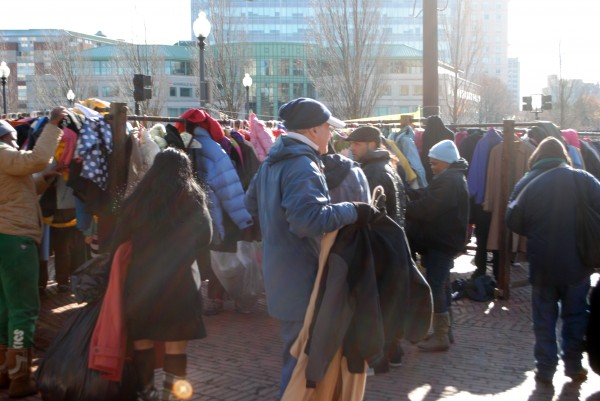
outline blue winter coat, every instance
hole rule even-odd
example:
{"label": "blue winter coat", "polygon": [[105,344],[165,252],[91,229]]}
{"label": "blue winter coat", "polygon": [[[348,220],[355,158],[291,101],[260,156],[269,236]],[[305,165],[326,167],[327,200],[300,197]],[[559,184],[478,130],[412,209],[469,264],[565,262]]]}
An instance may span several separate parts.
{"label": "blue winter coat", "polygon": [[252,181],[246,194],[246,205],[251,214],[259,217],[263,241],[263,271],[268,310],[271,316],[284,321],[303,321],[318,268],[318,260],[320,249],[320,241],[324,233],[333,231],[356,221],[357,215],[354,204],[346,202],[331,205],[323,171],[323,165],[318,153],[306,144],[291,138],[282,134],[276,141]]}
{"label": "blue winter coat", "polygon": [[192,148],[188,150],[192,159],[198,176],[208,185],[207,192],[209,196],[209,210],[216,231],[214,235],[218,235],[218,239],[213,238],[213,243],[218,243],[224,238],[225,232],[223,221],[223,212],[224,210],[239,229],[247,228],[253,224],[253,219],[244,204],[244,192],[238,175],[229,157],[217,142],[213,140],[204,128],[197,127],[194,132],[194,138],[201,144],[201,148]]}
{"label": "blue winter coat", "polygon": [[[529,279],[532,284],[541,286],[570,285],[579,283],[591,272],[583,266],[577,250],[577,233],[576,224],[577,194],[576,179],[587,192],[588,200],[595,211],[600,212],[600,182],[590,174],[582,170],[573,169],[565,165],[549,172],[528,186],[518,202],[523,209],[522,218],[517,221],[513,217],[509,226],[512,231],[527,237],[527,250],[529,265]],[[511,200],[515,199],[528,182],[543,172],[559,165],[562,161],[553,159],[544,159],[537,163],[532,170],[518,182],[511,196]]]}

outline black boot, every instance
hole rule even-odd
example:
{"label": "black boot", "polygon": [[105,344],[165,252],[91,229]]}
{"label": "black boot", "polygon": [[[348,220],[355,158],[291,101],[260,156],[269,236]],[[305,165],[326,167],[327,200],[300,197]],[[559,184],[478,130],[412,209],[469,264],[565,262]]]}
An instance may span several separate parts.
{"label": "black boot", "polygon": [[155,355],[154,348],[148,348],[150,349],[138,350],[134,350],[134,358],[133,360],[136,372],[136,379],[137,383],[136,388],[136,401],[159,401],[159,395],[154,386],[154,373]]}

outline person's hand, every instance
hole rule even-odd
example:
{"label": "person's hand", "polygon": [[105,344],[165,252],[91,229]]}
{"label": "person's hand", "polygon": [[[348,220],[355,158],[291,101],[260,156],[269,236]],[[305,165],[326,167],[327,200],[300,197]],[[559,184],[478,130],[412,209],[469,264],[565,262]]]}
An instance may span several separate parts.
{"label": "person's hand", "polygon": [[354,207],[355,205],[357,211],[358,217],[356,221],[356,224],[363,226],[367,225],[372,222],[385,215],[385,213],[367,203],[359,202],[354,202]]}
{"label": "person's hand", "polygon": [[59,106],[54,108],[51,112],[49,120],[49,123],[54,125],[59,127],[63,120],[67,115],[67,110],[65,107]]}

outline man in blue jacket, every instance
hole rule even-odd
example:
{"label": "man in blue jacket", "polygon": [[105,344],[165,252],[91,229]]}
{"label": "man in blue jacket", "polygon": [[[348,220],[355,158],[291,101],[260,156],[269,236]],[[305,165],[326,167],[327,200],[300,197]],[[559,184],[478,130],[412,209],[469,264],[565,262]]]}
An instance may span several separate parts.
{"label": "man in blue jacket", "polygon": [[307,98],[298,98],[287,103],[280,108],[279,115],[289,133],[280,136],[272,147],[249,186],[245,199],[246,205],[251,214],[258,216],[263,237],[263,272],[269,314],[281,322],[280,332],[284,348],[280,395],[284,393],[296,363],[289,351],[301,329],[317,273],[321,238],[324,233],[334,231],[351,223],[366,224],[378,212],[368,204],[344,202],[331,205],[320,156],[326,153],[330,137],[330,127],[343,128],[344,123],[331,115],[330,111],[318,101]]}

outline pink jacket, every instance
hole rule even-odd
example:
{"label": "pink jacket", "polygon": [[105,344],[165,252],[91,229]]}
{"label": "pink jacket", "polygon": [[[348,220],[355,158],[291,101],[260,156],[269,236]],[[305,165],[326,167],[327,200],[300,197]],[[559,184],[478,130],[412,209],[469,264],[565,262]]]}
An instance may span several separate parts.
{"label": "pink jacket", "polygon": [[265,127],[264,123],[258,120],[257,116],[253,113],[249,116],[250,122],[250,141],[256,150],[257,156],[261,163],[266,157],[275,140],[274,136],[269,129]]}

